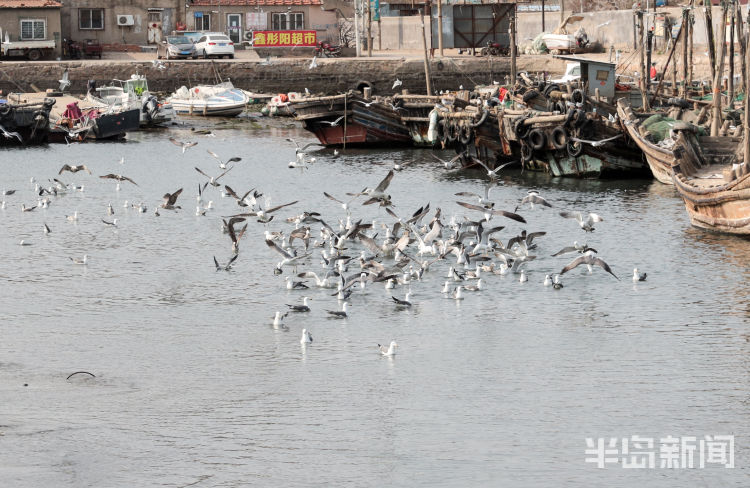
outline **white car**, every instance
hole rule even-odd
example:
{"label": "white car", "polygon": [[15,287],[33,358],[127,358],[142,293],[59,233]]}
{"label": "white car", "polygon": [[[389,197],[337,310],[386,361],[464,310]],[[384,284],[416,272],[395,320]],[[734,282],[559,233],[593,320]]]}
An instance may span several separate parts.
{"label": "white car", "polygon": [[565,74],[561,78],[548,80],[552,83],[557,83],[559,84],[566,83],[569,81],[578,81],[581,76],[581,72],[580,63],[576,62],[567,62]]}
{"label": "white car", "polygon": [[195,44],[195,57],[199,57],[208,58],[213,56],[216,57],[221,57],[225,56],[231,59],[234,58],[234,44],[229,37],[223,34],[214,34],[210,33],[202,36]]}

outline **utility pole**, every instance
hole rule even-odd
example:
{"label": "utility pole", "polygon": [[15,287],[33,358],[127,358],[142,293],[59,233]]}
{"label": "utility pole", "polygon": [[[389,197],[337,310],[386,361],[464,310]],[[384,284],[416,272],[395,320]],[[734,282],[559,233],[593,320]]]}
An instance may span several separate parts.
{"label": "utility pole", "polygon": [[640,84],[639,82],[642,98],[642,110],[645,112],[649,110],[649,103],[647,90],[646,77],[650,76],[646,67],[645,51],[644,46],[645,46],[644,17],[644,11],[639,9],[636,13],[638,20],[639,31],[640,59]]}
{"label": "utility pole", "polygon": [[721,117],[722,98],[721,90],[726,42],[725,43],[726,35],[727,4],[723,3],[722,8],[721,27],[720,32],[721,34],[719,46],[719,51],[712,88],[713,114],[710,136],[719,136],[719,130],[722,124]]}
{"label": "utility pole", "polygon": [[442,4],[442,0],[437,0],[437,6],[438,24],[437,26],[438,44],[440,58],[444,56],[443,39],[443,25]]}
{"label": "utility pole", "polygon": [[517,68],[516,63],[517,63],[516,42],[516,14],[515,5],[512,5],[512,11],[510,15],[510,41],[511,63],[511,86],[515,85],[516,81],[517,72]]}
{"label": "utility pole", "polygon": [[734,69],[735,65],[734,52],[734,46],[735,38],[734,34],[735,18],[735,14],[734,1],[731,2],[730,9],[731,9],[730,16],[731,21],[729,27],[730,31],[729,52],[728,58],[729,62],[728,87],[727,86],[729,105],[729,110],[733,109],[735,88],[734,85]]}
{"label": "utility pole", "polygon": [[354,0],[355,25],[355,41],[356,57],[361,57],[361,46],[360,40],[359,21],[360,12],[359,5],[359,0]]}
{"label": "utility pole", "polygon": [[428,53],[425,31],[424,10],[423,8],[420,12],[422,31],[422,36],[424,55],[424,67],[426,82],[426,88],[428,96],[432,95],[429,64]]}
{"label": "utility pole", "polygon": [[367,0],[367,39],[368,57],[372,57],[372,34],[371,29],[372,23],[371,0]]}
{"label": "utility pole", "polygon": [[560,24],[562,24],[563,23],[565,19],[564,14],[564,0],[560,0]]}
{"label": "utility pole", "polygon": [[687,98],[688,62],[688,37],[690,33],[690,10],[687,8],[683,8],[682,15],[682,25],[681,29],[682,33],[681,45],[682,49],[682,81],[681,94],[682,98]]}

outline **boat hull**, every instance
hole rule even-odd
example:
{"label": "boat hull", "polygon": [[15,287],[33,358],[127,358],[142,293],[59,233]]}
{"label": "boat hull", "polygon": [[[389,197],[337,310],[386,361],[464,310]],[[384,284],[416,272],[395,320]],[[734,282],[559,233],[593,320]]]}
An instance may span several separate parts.
{"label": "boat hull", "polygon": [[715,232],[744,235],[750,235],[750,171],[745,164],[737,165],[733,163],[739,158],[737,153],[731,149],[731,143],[740,144],[733,140],[722,149],[717,142],[711,152],[704,152],[697,138],[692,134],[679,133],[675,151],[677,159],[673,169],[673,181],[676,189],[683,200],[692,225],[707,230]]}
{"label": "boat hull", "polygon": [[54,104],[53,100],[49,99],[33,106],[20,107],[16,107],[10,104],[6,105],[0,105],[3,109],[0,115],[0,123],[6,131],[19,133],[20,140],[16,137],[0,137],[0,146],[23,146],[44,144],[48,141],[49,125],[49,113],[51,108]]}
{"label": "boat hull", "polygon": [[136,109],[123,111],[119,113],[103,115],[97,118],[93,128],[93,132],[97,140],[112,139],[118,139],[123,137],[129,132],[138,130],[140,125],[140,110]]}
{"label": "boat hull", "polygon": [[642,152],[652,174],[659,182],[669,185],[673,185],[672,172],[672,165],[674,161],[674,155],[672,151],[658,146],[645,139],[639,132],[638,127],[638,120],[625,100],[618,103],[618,115],[623,125],[629,136]]}

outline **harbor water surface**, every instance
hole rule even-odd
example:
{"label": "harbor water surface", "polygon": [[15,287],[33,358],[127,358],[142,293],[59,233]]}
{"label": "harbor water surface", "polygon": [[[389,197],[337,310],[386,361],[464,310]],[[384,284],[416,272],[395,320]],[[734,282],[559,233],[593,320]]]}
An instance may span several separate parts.
{"label": "harbor water surface", "polygon": [[[286,291],[283,277],[272,272],[279,257],[264,244],[264,225],[251,220],[232,272],[216,272],[212,261],[227,262],[232,243],[221,231],[221,218],[242,209],[209,185],[206,196],[217,207],[204,217],[194,214],[198,183],[206,181],[193,167],[217,176],[222,171],[206,151],[244,158],[221,181],[241,194],[253,187],[271,198],[271,205],[300,201],[276,213],[267,230],[289,230],[284,220],[305,210],[319,212],[331,225],[346,217],[340,206],[322,196],[323,190],[337,197],[376,185],[395,162],[415,161],[394,177],[389,192],[401,217],[425,204],[442,208],[443,220],[479,217],[456,205],[456,191],[483,192],[482,172],[447,172],[424,150],[343,150],[337,158],[326,148],[310,153],[318,160],[305,171],[287,168],[295,149],[285,138],[312,141],[301,129],[216,130],[214,138],[186,130],[131,134],[127,142],[0,150],[1,187],[16,190],[0,213],[2,346],[0,356],[0,482],[7,487],[200,486],[700,486],[745,487],[749,484],[750,412],[749,241],[691,229],[683,204],[672,188],[650,180],[610,181],[563,179],[507,170],[491,196],[499,209],[512,210],[529,189],[537,189],[555,208],[518,209],[529,224],[498,219],[507,228],[496,235],[504,242],[522,230],[546,232],[527,267],[529,282],[519,283],[517,275],[485,276],[483,290],[457,302],[440,295],[448,264],[438,263],[411,287],[412,310],[397,310],[390,296],[404,297],[405,287],[387,290],[377,283],[353,294],[347,320],[328,319],[326,311],[339,307],[332,290]],[[735,468],[658,469],[638,469],[586,462],[586,439],[635,436],[653,437],[735,435]],[[575,241],[595,247],[621,281],[596,268],[590,276],[582,266],[565,275],[561,291],[541,285],[545,275],[559,271],[577,255],[549,256]],[[29,177],[46,186],[64,163],[88,165],[95,175],[63,173],[59,178],[85,187],[54,200],[48,209],[20,212],[38,201]],[[557,213],[561,210],[593,211],[605,218],[590,235]],[[308,294],[313,312],[287,316],[284,327],[272,327],[271,317]],[[354,217],[378,222],[394,222],[382,208],[353,204]],[[181,211],[153,213],[163,194],[181,188]],[[200,142],[184,154],[166,140],[168,136]],[[381,358],[376,345],[398,341],[398,356]],[[100,179],[107,172],[130,176],[139,186]],[[310,262],[297,270],[322,271],[318,249]],[[315,342],[304,348],[299,341],[302,327],[311,331]],[[649,274],[646,282],[632,283],[633,267]],[[123,205],[147,204],[145,214]],[[88,266],[72,264],[87,253]],[[118,218],[116,229],[100,222]],[[65,218],[78,210],[77,223]],[[105,213],[110,201],[116,215]]]}

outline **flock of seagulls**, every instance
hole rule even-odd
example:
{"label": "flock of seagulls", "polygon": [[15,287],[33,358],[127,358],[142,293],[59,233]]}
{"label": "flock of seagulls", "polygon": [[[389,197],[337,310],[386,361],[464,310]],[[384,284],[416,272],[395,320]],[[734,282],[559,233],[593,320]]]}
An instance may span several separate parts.
{"label": "flock of seagulls", "polygon": [[[213,201],[206,202],[208,188],[237,205],[236,213],[221,216],[221,229],[231,242],[229,257],[222,261],[214,254],[212,265],[217,272],[231,273],[238,261],[243,238],[258,247],[263,242],[276,263],[269,272],[276,276],[292,299],[298,291],[305,294],[298,300],[286,300],[286,310],[276,310],[269,322],[274,327],[288,330],[292,322],[302,322],[300,343],[306,347],[313,344],[312,328],[317,316],[313,302],[321,301],[321,316],[333,320],[357,320],[358,301],[366,300],[369,309],[378,298],[369,291],[380,287],[385,295],[380,305],[402,313],[418,311],[425,296],[433,295],[460,302],[470,295],[492,293],[493,281],[509,276],[521,285],[534,281],[534,268],[543,259],[559,258],[574,253],[579,255],[555,273],[546,274],[540,285],[557,290],[563,290],[562,276],[584,265],[590,275],[597,267],[619,280],[611,266],[600,257],[596,249],[576,241],[554,253],[544,250],[546,231],[523,231],[503,239],[499,237],[509,223],[528,225],[527,218],[516,212],[523,208],[531,212],[555,212],[559,217],[574,220],[587,236],[605,219],[595,213],[560,210],[537,191],[531,190],[517,200],[513,211],[501,209],[502,204],[493,199],[493,191],[499,184],[500,171],[508,164],[492,169],[481,163],[486,180],[481,190],[455,192],[457,199],[445,209],[426,203],[410,212],[403,210],[390,190],[395,175],[410,163],[395,165],[371,185],[360,189],[320,188],[321,201],[307,203],[304,211],[293,211],[299,200],[272,206],[269,197],[256,187],[240,193],[222,181],[243,158],[237,156],[225,159],[208,150],[222,172],[215,177],[195,166],[203,180],[198,182],[196,216],[206,216],[213,208]],[[71,191],[83,191],[83,185],[67,184],[56,178],[64,173],[92,175],[93,167],[78,163],[63,165],[47,187],[36,184],[37,205],[16,207],[24,213],[47,207],[56,197]],[[154,216],[161,216],[160,211],[180,212],[183,187],[163,195],[161,204],[154,207]],[[398,345],[394,339],[386,346],[373,339],[373,349],[383,356],[395,357]],[[312,144],[301,145],[292,139],[286,140],[294,144],[295,159],[302,162],[312,159],[306,151]],[[132,178],[109,172],[97,178],[123,183],[137,184]],[[89,266],[89,255],[68,257],[74,266]],[[380,217],[367,219],[357,211],[375,206]],[[170,140],[183,153],[199,143]],[[15,196],[16,189],[2,190],[2,209],[7,208],[5,199]],[[645,281],[648,275],[635,268],[632,279],[634,283]],[[118,227],[117,218],[101,219],[103,226]],[[75,210],[66,220],[74,223],[84,217]],[[129,204],[123,205],[147,212],[145,203]],[[116,212],[110,203],[101,211],[112,217]],[[452,168],[458,158],[440,162],[444,168]],[[52,235],[52,228],[45,222],[43,230],[45,236]],[[293,215],[285,218],[280,215],[283,209]],[[347,195],[338,199],[333,193]],[[30,245],[25,239],[19,245]]]}

